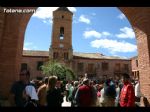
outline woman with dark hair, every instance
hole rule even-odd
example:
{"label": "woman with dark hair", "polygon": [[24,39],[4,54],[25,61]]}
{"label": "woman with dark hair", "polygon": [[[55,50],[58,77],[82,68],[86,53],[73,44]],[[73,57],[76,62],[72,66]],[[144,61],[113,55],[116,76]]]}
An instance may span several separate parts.
{"label": "woman with dark hair", "polygon": [[104,103],[105,107],[114,107],[115,106],[115,102],[116,92],[115,86],[112,80],[111,79],[107,79],[104,85]]}

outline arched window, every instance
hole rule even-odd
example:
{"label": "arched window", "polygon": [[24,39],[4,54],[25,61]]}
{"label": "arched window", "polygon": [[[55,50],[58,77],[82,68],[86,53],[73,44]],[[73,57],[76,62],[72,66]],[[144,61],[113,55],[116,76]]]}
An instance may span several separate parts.
{"label": "arched window", "polygon": [[64,55],[64,59],[67,60],[68,60],[69,56],[68,57],[68,52],[65,52]]}
{"label": "arched window", "polygon": [[56,59],[60,56],[59,55],[58,52],[54,52],[53,54],[53,58]]}
{"label": "arched window", "polygon": [[61,40],[64,39],[64,27],[60,27],[60,38]]}

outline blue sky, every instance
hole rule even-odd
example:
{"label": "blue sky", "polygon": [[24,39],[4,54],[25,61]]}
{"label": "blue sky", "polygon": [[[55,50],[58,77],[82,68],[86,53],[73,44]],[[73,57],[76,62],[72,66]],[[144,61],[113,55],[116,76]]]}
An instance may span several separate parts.
{"label": "blue sky", "polygon": [[[74,13],[73,17],[72,28],[72,44],[74,52],[98,53],[101,53],[108,56],[117,56],[129,58],[134,56],[137,55],[137,47],[136,42],[135,35],[129,22],[125,16],[118,8],[114,7],[68,7],[70,11]],[[27,26],[27,28],[25,34],[24,46],[24,50],[41,50],[48,51],[51,43],[52,21],[52,11],[56,10],[58,8],[56,7],[39,7],[36,12],[32,16]]]}

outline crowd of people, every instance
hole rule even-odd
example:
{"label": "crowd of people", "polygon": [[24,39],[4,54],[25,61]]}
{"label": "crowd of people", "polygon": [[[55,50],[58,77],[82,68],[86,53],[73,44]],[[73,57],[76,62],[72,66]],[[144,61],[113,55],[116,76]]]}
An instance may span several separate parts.
{"label": "crowd of people", "polygon": [[119,80],[114,80],[113,78],[109,78],[105,80],[91,80],[86,76],[78,80],[73,81],[71,80],[65,81],[67,80],[60,80],[60,78],[55,76],[45,77],[44,77],[42,81],[36,81],[34,80],[30,81],[30,75],[29,71],[25,70],[22,70],[20,74],[20,80],[14,83],[11,88],[11,92],[12,104],[13,106],[22,107],[61,107],[65,97],[67,102],[71,102],[71,107],[133,107],[140,106],[140,97],[141,99],[140,85],[139,80],[133,81],[131,81],[130,75],[126,73],[122,74],[122,78]]}

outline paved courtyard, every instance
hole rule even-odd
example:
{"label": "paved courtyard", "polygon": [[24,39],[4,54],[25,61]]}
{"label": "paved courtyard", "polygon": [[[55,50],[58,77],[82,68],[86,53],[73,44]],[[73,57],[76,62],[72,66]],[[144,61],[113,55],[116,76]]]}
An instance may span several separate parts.
{"label": "paved courtyard", "polygon": [[62,107],[71,107],[71,103],[66,101],[66,95],[64,98],[64,102],[62,103]]}

